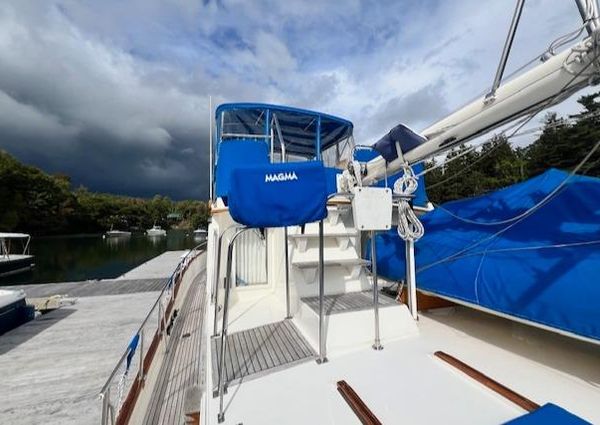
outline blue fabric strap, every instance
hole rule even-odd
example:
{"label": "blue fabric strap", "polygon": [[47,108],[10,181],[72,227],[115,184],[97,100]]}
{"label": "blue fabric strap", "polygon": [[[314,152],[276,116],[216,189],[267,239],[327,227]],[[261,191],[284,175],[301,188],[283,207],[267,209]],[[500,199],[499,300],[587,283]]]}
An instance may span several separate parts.
{"label": "blue fabric strap", "polygon": [[327,187],[325,170],[321,162],[311,161],[309,162],[298,162],[242,167],[233,170],[229,195],[229,211],[232,217],[237,222],[252,228],[269,227],[279,227],[299,225],[324,219],[327,215]]}

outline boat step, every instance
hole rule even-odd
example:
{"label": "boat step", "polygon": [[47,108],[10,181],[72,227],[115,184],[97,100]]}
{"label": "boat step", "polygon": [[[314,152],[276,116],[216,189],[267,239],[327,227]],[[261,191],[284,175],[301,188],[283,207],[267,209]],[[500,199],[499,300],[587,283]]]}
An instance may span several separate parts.
{"label": "boat step", "polygon": [[[371,263],[369,261],[361,258],[350,258],[346,259],[324,259],[324,267],[344,267],[349,273],[351,278],[354,279],[358,278],[363,267],[367,266]],[[292,265],[302,270],[306,282],[314,282],[316,278],[316,273],[318,268],[319,262],[318,260],[308,259],[296,259],[292,261]]]}
{"label": "boat step", "polygon": [[[324,233],[324,238],[336,238],[339,249],[343,250],[347,249],[347,248],[358,235],[358,231],[350,231],[346,232],[338,232]],[[307,248],[309,240],[318,240],[320,234],[316,233],[303,234],[291,234],[288,236],[293,242],[295,246],[299,252],[305,252]]]}
{"label": "boat step", "polygon": [[[227,345],[225,357],[225,383],[235,383],[247,378],[255,378],[271,372],[290,367],[296,364],[313,358],[317,355],[290,319],[278,322],[269,324],[229,334],[227,340]],[[212,366],[214,390],[218,384],[218,374],[220,337],[212,338],[211,348],[212,352]]]}
{"label": "boat step", "polygon": [[[354,292],[328,295],[324,296],[324,309],[326,315],[330,315],[349,312],[373,309],[373,295],[372,291],[362,291],[360,292]],[[385,307],[399,304],[394,298],[383,293],[379,293],[379,307]],[[302,298],[300,299],[316,313],[319,314],[319,296]]]}

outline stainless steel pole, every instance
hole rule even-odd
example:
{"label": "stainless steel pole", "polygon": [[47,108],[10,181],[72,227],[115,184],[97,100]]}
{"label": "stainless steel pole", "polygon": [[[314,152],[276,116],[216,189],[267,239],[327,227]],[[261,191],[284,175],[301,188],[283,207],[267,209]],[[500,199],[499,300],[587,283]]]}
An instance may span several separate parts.
{"label": "stainless steel pole", "polygon": [[319,356],[316,362],[319,364],[327,362],[326,353],[325,334],[324,311],[324,223],[322,219],[319,223],[319,262],[318,266],[319,280],[319,330],[318,334],[319,338]]}
{"label": "stainless steel pole", "polygon": [[379,310],[379,301],[378,299],[379,295],[378,282],[377,267],[377,263],[376,258],[377,258],[375,238],[376,233],[373,229],[370,233],[371,243],[371,267],[373,283],[373,291],[374,313],[375,341],[374,339],[373,349],[378,350],[384,349],[380,342]]}
{"label": "stainless steel pole", "polygon": [[508,58],[516,32],[517,28],[522,12],[525,0],[517,0],[517,2],[505,43],[501,57],[494,80],[491,90],[486,96],[486,99],[493,100],[495,93],[501,82]]}
{"label": "stainless steel pole", "polygon": [[289,276],[289,265],[288,234],[288,230],[287,225],[284,229],[284,239],[285,261],[285,274],[286,296],[286,319],[292,319],[291,312],[290,289]]}
{"label": "stainless steel pole", "polygon": [[406,261],[406,279],[408,294],[408,304],[410,312],[414,320],[418,319],[417,301],[416,288],[416,274],[414,250],[414,241],[409,239],[405,241]]}
{"label": "stainless steel pole", "polygon": [[143,329],[141,329],[139,335],[139,348],[140,352],[139,357],[139,367],[138,374],[141,385],[143,388],[144,382],[144,333]]}
{"label": "stainless steel pole", "polygon": [[[598,26],[597,5],[596,0],[576,0],[576,3],[581,16],[582,20],[586,26],[586,28],[588,35],[592,35],[593,32]],[[588,15],[588,1],[592,1],[589,4],[591,7],[591,17],[589,13]]]}
{"label": "stainless steel pole", "polygon": [[[236,238],[248,229],[239,229],[234,235],[229,243],[227,257],[225,289],[223,311],[223,316],[220,343],[220,353],[218,373],[218,386],[216,391],[220,398],[219,403],[218,423],[224,422],[224,402],[225,382],[225,378],[224,374],[225,370],[225,360],[227,344],[227,331],[229,304],[229,299],[231,288],[231,277],[233,252]],[[216,396],[214,392],[212,396]]]}

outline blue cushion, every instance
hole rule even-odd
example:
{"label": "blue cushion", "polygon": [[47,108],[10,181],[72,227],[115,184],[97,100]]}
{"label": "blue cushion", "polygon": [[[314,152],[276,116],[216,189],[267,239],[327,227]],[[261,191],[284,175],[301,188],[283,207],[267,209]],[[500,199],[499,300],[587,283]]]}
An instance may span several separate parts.
{"label": "blue cushion", "polygon": [[504,425],[591,425],[590,423],[551,403],[548,403],[534,411],[510,421]]}
{"label": "blue cushion", "polygon": [[218,157],[218,161],[216,165],[216,196],[224,198],[228,196],[231,183],[231,174],[233,170],[241,166],[269,164],[269,152],[267,142],[254,140],[243,139],[241,140],[229,140],[223,141],[219,144]]}
{"label": "blue cushion", "polygon": [[246,226],[258,228],[265,227],[278,227],[299,225],[324,219],[327,215],[327,186],[324,166],[321,162],[312,161],[308,162],[300,162],[269,164],[261,166],[250,166],[233,169],[229,194],[229,212],[235,221]]}

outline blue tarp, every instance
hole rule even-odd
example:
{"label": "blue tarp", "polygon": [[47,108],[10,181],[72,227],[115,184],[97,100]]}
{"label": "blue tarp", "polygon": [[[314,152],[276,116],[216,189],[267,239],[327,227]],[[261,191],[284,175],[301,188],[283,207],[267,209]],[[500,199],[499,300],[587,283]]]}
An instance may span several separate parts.
{"label": "blue tarp", "polygon": [[327,184],[325,176],[325,168],[320,161],[306,161],[242,167],[233,169],[229,194],[229,211],[233,219],[238,223],[255,228],[293,226],[321,220],[327,216]]}
{"label": "blue tarp", "polygon": [[591,425],[590,423],[576,416],[562,408],[551,403],[548,403],[534,411],[506,423],[503,425]]}
{"label": "blue tarp", "polygon": [[[600,285],[598,278],[600,266],[600,179],[574,175],[559,192],[540,208],[523,219],[502,224],[484,225],[479,222],[496,223],[518,216],[542,200],[568,177],[568,173],[553,169],[529,180],[483,196],[448,203],[421,217],[425,227],[425,236],[415,244],[418,288],[582,336],[600,340]],[[378,236],[378,273],[394,280],[404,279],[404,243],[394,230]],[[477,222],[469,223],[452,216],[453,215]]]}

